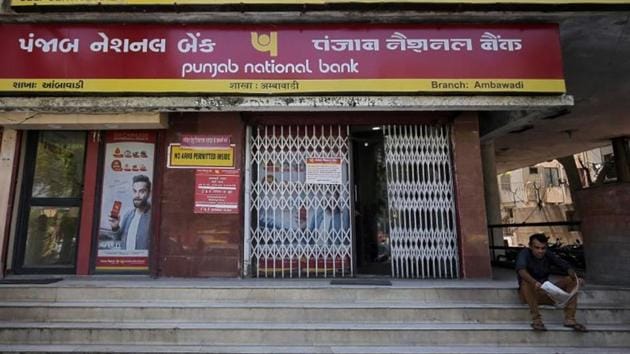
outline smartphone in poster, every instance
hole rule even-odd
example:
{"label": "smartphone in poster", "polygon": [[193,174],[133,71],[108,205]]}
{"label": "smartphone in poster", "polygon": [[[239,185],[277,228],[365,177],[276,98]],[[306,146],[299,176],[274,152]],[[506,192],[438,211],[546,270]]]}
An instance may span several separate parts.
{"label": "smartphone in poster", "polygon": [[148,252],[151,239],[151,225],[152,203],[151,196],[154,173],[154,161],[156,134],[152,132],[132,131],[112,131],[106,133],[102,192],[98,238],[98,248],[96,266],[96,271],[148,271]]}

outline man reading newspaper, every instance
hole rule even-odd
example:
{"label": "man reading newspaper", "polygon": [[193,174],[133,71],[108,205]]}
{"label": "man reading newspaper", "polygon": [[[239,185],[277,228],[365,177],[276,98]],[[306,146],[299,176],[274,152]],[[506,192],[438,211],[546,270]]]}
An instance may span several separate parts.
{"label": "man reading newspaper", "polygon": [[[542,320],[538,304],[556,304],[544,289],[551,287],[549,283],[542,287],[549,279],[551,265],[555,265],[569,274],[555,282],[556,286],[568,293],[574,293],[578,286],[578,282],[582,282],[568,263],[549,250],[547,246],[548,238],[543,234],[537,233],[530,236],[529,241],[529,247],[522,250],[519,254],[516,263],[516,269],[519,285],[519,293],[522,301],[528,304],[532,318],[532,328],[536,331],[547,331]],[[564,305],[564,326],[569,327],[579,332],[587,332],[586,327],[576,321],[575,316],[577,308],[577,296],[573,294]]]}

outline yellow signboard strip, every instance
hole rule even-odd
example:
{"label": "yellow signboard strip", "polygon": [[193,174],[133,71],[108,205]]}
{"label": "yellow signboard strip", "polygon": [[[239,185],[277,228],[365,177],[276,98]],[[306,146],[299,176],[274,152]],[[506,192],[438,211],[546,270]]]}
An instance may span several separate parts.
{"label": "yellow signboard strip", "polygon": [[394,0],[392,1],[382,0],[273,0],[11,0],[11,6],[53,6],[86,5],[210,5],[233,4],[269,4],[290,5],[313,4],[331,4],[354,3],[391,3],[424,4],[493,4],[502,5],[525,4],[560,5],[598,5],[621,4],[630,4],[630,0]]}
{"label": "yellow signboard strip", "polygon": [[168,161],[168,167],[173,168],[199,168],[222,167],[234,167],[234,152],[232,147],[222,148],[185,148],[178,144],[172,144],[169,146]]}
{"label": "yellow signboard strip", "polygon": [[203,80],[181,79],[7,79],[0,79],[0,92],[51,92],[84,93],[92,92],[105,93],[207,93],[262,94],[323,93],[367,93],[422,92],[441,93],[474,93],[497,92],[532,93],[562,93],[566,92],[564,79],[511,79],[481,78],[479,79],[362,79],[306,80]]}

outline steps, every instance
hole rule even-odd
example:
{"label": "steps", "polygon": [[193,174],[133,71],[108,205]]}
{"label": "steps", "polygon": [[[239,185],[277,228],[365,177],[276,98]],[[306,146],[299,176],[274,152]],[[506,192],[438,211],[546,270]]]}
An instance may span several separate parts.
{"label": "steps", "polygon": [[[0,321],[23,321],[38,322],[42,321],[113,322],[166,321],[181,322],[204,322],[209,319],[220,322],[254,322],[279,321],[292,323],[301,322],[382,322],[386,323],[413,322],[418,320],[455,323],[460,322],[514,322],[522,322],[528,318],[528,309],[520,304],[501,304],[435,303],[412,302],[387,304],[371,302],[339,303],[298,302],[290,303],[213,302],[189,302],[183,303],[172,301],[134,302],[97,302],[93,301],[79,302],[74,301],[54,302],[13,301],[0,303]],[[582,321],[591,324],[630,324],[630,308],[617,305],[601,305],[585,304],[579,308]],[[560,311],[544,306],[543,317],[560,321]]]}
{"label": "steps", "polygon": [[395,281],[392,287],[358,286],[331,286],[325,281],[256,281],[250,280],[220,281],[178,281],[165,279],[130,281],[69,280],[47,285],[0,285],[0,352],[74,352],[97,353],[105,352],[244,353],[566,353],[630,353],[630,289],[587,287],[580,296],[578,320],[589,325],[589,333],[576,333],[562,326],[562,311],[544,306],[543,315],[549,331],[540,334],[530,330],[528,308],[520,303],[513,283],[483,282]]}

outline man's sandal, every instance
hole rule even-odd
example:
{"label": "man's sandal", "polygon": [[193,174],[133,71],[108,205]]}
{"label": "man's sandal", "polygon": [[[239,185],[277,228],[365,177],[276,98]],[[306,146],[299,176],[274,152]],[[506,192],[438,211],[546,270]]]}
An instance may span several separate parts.
{"label": "man's sandal", "polygon": [[533,322],[535,323],[531,323],[531,326],[534,331],[547,331],[547,329],[543,323]]}
{"label": "man's sandal", "polygon": [[579,332],[588,332],[588,329],[583,325],[579,323],[576,323],[572,324],[564,324],[564,327],[572,328],[574,331]]}

